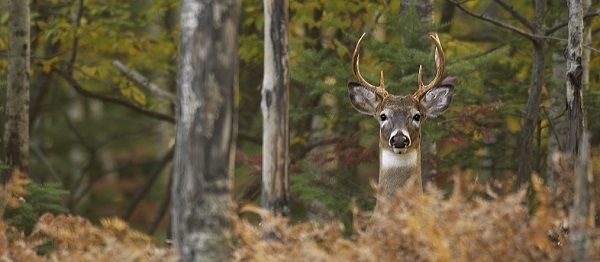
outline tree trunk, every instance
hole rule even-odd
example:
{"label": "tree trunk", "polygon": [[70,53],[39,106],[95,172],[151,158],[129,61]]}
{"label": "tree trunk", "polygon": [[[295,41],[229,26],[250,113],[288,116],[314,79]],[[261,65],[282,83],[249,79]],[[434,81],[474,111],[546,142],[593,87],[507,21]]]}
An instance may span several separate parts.
{"label": "tree trunk", "polygon": [[[540,38],[532,39],[533,45],[533,57],[531,73],[531,80],[525,114],[525,120],[521,130],[520,139],[520,148],[518,164],[518,174],[517,181],[518,185],[522,185],[531,181],[533,137],[535,129],[538,121],[542,87],[544,83],[545,53],[545,41]],[[546,0],[535,0],[535,10],[534,25],[536,29],[535,35],[541,35],[543,29],[546,12]]]}
{"label": "tree trunk", "polygon": [[432,25],[434,24],[434,7],[433,0],[406,0],[401,2],[401,6],[400,13],[401,16],[406,15],[410,8],[414,8],[415,12],[419,15],[420,20],[423,24]]}
{"label": "tree trunk", "polygon": [[8,167],[2,179],[4,185],[12,175],[19,174],[25,178],[29,171],[29,81],[30,59],[30,16],[29,1],[23,0],[10,0],[8,5],[10,18],[8,22],[9,26],[9,42],[7,88],[7,102],[5,106],[6,118],[4,137],[5,163]]}
{"label": "tree trunk", "polygon": [[592,244],[591,237],[589,233],[594,227],[593,182],[589,156],[589,140],[584,132],[584,122],[582,98],[583,80],[583,66],[590,66],[582,63],[582,44],[584,36],[583,9],[582,0],[567,0],[568,12],[569,12],[567,49],[565,53],[567,62],[566,83],[567,108],[569,120],[569,126],[567,152],[576,156],[575,167],[575,193],[573,210],[570,215],[570,230],[569,241],[572,252],[570,260],[579,261],[589,261]]}
{"label": "tree trunk", "polygon": [[289,17],[287,0],[264,0],[264,7],[265,20],[264,25],[264,72],[261,107],[263,115],[263,171],[262,206],[276,215],[285,216],[289,215],[290,210],[289,205],[289,130],[288,115],[289,85],[290,81],[289,70],[288,39],[288,23]]}
{"label": "tree trunk", "polygon": [[238,83],[237,35],[240,10],[240,1],[232,0],[215,1],[205,0],[184,0],[181,9],[181,38],[178,89],[178,104],[176,111],[175,151],[172,190],[172,230],[174,245],[178,250],[183,261],[226,261],[230,259],[233,210],[231,197],[234,161],[236,125],[235,96]]}
{"label": "tree trunk", "polygon": [[593,199],[594,197],[593,186],[593,176],[590,162],[589,140],[587,132],[583,132],[581,139],[581,144],[579,147],[580,152],[575,159],[574,171],[575,177],[574,200],[573,208],[569,216],[570,225],[569,226],[570,233],[569,234],[570,253],[566,254],[571,257],[566,259],[568,261],[591,261],[592,256],[593,244],[591,232],[596,228],[594,224],[595,212]]}
{"label": "tree trunk", "polygon": [[444,1],[442,7],[440,21],[440,25],[444,27],[440,28],[440,33],[449,33],[451,30],[451,24],[454,19],[455,12],[455,8],[453,4],[447,1]]}
{"label": "tree trunk", "polygon": [[583,131],[583,117],[582,94],[582,79],[583,75],[582,60],[583,12],[581,0],[568,0],[567,3],[569,11],[568,32],[568,43],[566,52],[567,68],[566,90],[567,104],[567,109],[569,120],[568,142],[566,147],[567,151],[574,154],[578,153],[579,142]]}

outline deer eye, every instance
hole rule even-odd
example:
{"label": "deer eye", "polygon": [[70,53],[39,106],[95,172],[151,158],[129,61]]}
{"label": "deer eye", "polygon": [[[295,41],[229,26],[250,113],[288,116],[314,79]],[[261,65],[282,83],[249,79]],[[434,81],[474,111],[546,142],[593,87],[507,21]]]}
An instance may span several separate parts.
{"label": "deer eye", "polygon": [[380,115],[380,120],[382,121],[386,121],[388,119],[387,115],[383,114]]}
{"label": "deer eye", "polygon": [[413,120],[415,121],[419,121],[420,119],[420,114],[417,114],[413,116]]}

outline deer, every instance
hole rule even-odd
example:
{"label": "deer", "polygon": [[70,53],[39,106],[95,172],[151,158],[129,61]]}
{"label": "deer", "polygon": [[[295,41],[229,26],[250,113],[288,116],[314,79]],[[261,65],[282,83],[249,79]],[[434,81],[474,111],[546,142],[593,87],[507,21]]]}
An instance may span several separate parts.
{"label": "deer", "polygon": [[414,94],[405,96],[390,94],[385,90],[383,71],[381,71],[379,86],[375,86],[367,82],[362,76],[359,69],[359,53],[361,44],[366,33],[363,33],[357,44],[352,57],[352,71],[358,82],[348,82],[348,91],[350,102],[358,112],[372,116],[378,121],[380,129],[379,136],[379,188],[382,192],[382,196],[386,198],[394,196],[398,190],[406,185],[410,181],[414,181],[418,187],[418,192],[422,192],[421,161],[420,143],[422,123],[428,118],[434,118],[442,114],[450,106],[454,90],[454,85],[448,84],[440,84],[444,69],[445,59],[439,38],[437,34],[429,35],[435,45],[436,75],[428,85],[423,85],[422,74],[422,64],[419,68],[417,80],[418,89]]}

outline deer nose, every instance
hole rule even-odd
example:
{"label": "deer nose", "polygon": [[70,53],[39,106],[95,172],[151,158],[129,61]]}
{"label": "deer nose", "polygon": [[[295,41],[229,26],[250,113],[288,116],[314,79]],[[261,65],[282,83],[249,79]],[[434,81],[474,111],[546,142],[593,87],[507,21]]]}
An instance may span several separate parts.
{"label": "deer nose", "polygon": [[390,141],[390,145],[394,148],[405,148],[409,146],[410,144],[410,138],[402,134],[398,134],[391,137]]}

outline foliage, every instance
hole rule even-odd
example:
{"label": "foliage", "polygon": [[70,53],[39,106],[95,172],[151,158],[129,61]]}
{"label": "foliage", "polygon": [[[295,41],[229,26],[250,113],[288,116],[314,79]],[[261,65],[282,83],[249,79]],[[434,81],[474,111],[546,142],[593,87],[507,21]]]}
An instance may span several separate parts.
{"label": "foliage", "polygon": [[[237,243],[234,261],[284,261],[291,260],[316,261],[495,261],[499,258],[509,261],[562,261],[569,250],[565,247],[566,231],[561,227],[566,214],[555,204],[562,200],[553,196],[538,177],[534,178],[538,208],[531,214],[525,205],[526,189],[504,195],[495,194],[492,185],[480,185],[463,179],[468,175],[461,174],[455,178],[457,186],[449,199],[445,200],[443,191],[430,186],[425,194],[419,194],[415,187],[408,187],[399,191],[396,197],[382,203],[376,214],[369,219],[357,207],[353,209],[353,223],[354,235],[349,238],[342,238],[343,226],[339,223],[303,223],[291,225],[285,219],[273,218],[262,224],[278,233],[279,241],[262,240],[261,229],[244,220],[236,221]],[[592,249],[596,258],[600,257],[600,239],[596,239]],[[245,211],[261,213],[265,212],[248,206]]]}
{"label": "foliage", "polygon": [[[347,81],[353,81],[350,62],[354,45],[363,31],[367,33],[361,52],[361,72],[368,82],[375,82],[380,70],[384,71],[386,88],[391,93],[405,95],[415,92],[419,65],[423,65],[425,78],[434,75],[435,66],[432,52],[424,52],[420,46],[429,46],[433,43],[427,38],[428,32],[438,30],[420,23],[414,11],[406,16],[398,16],[398,9],[370,4],[354,10],[351,5],[329,10],[337,20],[344,21],[353,17],[363,17],[364,24],[334,22],[329,25],[321,45],[303,40],[311,36],[298,35],[291,44],[292,56],[291,76],[292,80],[291,97],[290,114],[290,123],[292,131],[292,150],[316,145],[304,159],[312,165],[311,169],[302,169],[292,176],[292,190],[307,207],[318,203],[323,204],[348,226],[348,216],[343,210],[348,207],[350,198],[356,197],[362,208],[372,207],[372,190],[367,186],[370,179],[376,180],[376,169],[369,163],[377,163],[377,125],[374,120],[355,111],[347,99]],[[513,59],[505,58],[511,47],[498,47],[488,48],[464,43],[447,34],[440,34],[446,55],[446,72],[448,79],[457,85],[453,103],[448,112],[440,117],[426,121],[422,132],[439,141],[440,175],[429,181],[442,185],[449,182],[446,174],[454,167],[478,169],[482,161],[480,150],[484,146],[494,147],[492,157],[505,153],[507,144],[500,144],[496,147],[490,141],[499,134],[507,136],[519,130],[508,130],[505,118],[509,115],[517,115],[519,107],[514,107],[514,100],[524,104],[524,99],[513,95],[518,86],[508,84],[501,87],[502,92],[491,88],[500,75],[493,76],[499,67],[514,73]],[[316,122],[320,124],[308,130],[302,127]],[[298,7],[297,12],[305,15],[306,7]],[[378,35],[377,30],[386,32],[384,38]],[[362,177],[361,173],[368,173],[367,178]],[[374,13],[380,18],[373,21]],[[320,14],[318,8],[313,14]],[[335,141],[330,147],[328,141]]]}
{"label": "foliage", "polygon": [[21,232],[0,220],[0,258],[4,261],[177,261],[176,256],[171,249],[157,246],[153,243],[150,237],[141,233],[131,230],[125,222],[117,218],[104,219],[100,227],[93,226],[89,221],[81,217],[61,215],[57,216],[48,213],[43,215],[30,236],[26,236]]}
{"label": "foliage", "polygon": [[[10,186],[6,189],[12,193],[7,205],[4,210],[3,219],[11,225],[18,229],[23,231],[26,235],[30,234],[40,218],[44,213],[61,214],[66,213],[69,211],[64,205],[64,197],[70,193],[62,189],[60,185],[54,183],[44,184],[28,183],[22,186],[22,190],[13,190]],[[13,179],[10,184],[19,183]]]}
{"label": "foliage", "polygon": [[[336,228],[334,234],[348,234],[351,230],[352,215],[348,208],[354,198],[360,210],[371,210],[374,193],[368,182],[377,180],[377,124],[373,119],[355,112],[348,101],[346,83],[353,80],[350,63],[351,54],[358,38],[363,32],[367,33],[361,54],[361,69],[366,79],[375,83],[380,70],[385,72],[387,88],[393,93],[406,94],[414,92],[418,65],[423,64],[425,79],[433,74],[433,52],[425,52],[413,47],[415,43],[432,44],[426,36],[429,31],[439,32],[447,58],[446,74],[455,79],[455,97],[449,111],[439,118],[427,121],[423,132],[438,141],[438,175],[429,181],[449,192],[453,170],[468,170],[481,180],[509,183],[515,170],[515,154],[520,149],[516,138],[521,127],[522,113],[528,92],[531,57],[531,47],[528,40],[490,24],[468,17],[456,10],[452,21],[441,26],[425,27],[416,21],[415,13],[399,17],[400,1],[350,1],[300,0],[290,2],[290,124],[293,201],[317,218],[336,219],[344,224],[344,229]],[[65,201],[71,212],[82,215],[96,222],[98,217],[117,215],[125,209],[128,201],[139,192],[142,181],[148,180],[168,145],[172,142],[171,124],[162,124],[127,108],[94,98],[84,98],[59,74],[72,72],[72,77],[85,90],[125,101],[138,108],[172,114],[173,104],[155,95],[111,65],[116,58],[142,74],[165,90],[173,91],[177,81],[178,1],[161,0],[105,1],[32,0],[31,136],[32,144],[40,153],[32,154],[29,177],[37,183],[53,182],[61,184],[72,193]],[[261,133],[260,96],[262,69],[263,2],[258,0],[243,0],[239,40],[240,68],[238,167],[236,181],[237,197],[251,188],[244,181],[260,181],[260,140]],[[599,116],[600,96],[598,85],[600,70],[599,41],[592,41],[591,84],[584,95],[589,133],[600,134]],[[165,197],[168,190],[167,171],[142,203],[129,220],[136,228],[148,224],[144,220],[157,215],[157,200]],[[0,111],[5,97],[8,37],[8,8],[0,9]],[[491,0],[465,2],[470,9],[519,25],[508,13]],[[542,118],[535,171],[544,174],[546,135],[552,131],[550,123]],[[562,3],[549,1],[547,27],[563,21],[566,13]],[[526,17],[533,17],[533,4],[526,1],[507,1]],[[565,29],[547,37],[548,44],[562,50],[566,37]],[[260,194],[260,186],[255,186],[247,199],[254,202]],[[600,18],[592,21],[593,39],[597,39]],[[440,18],[442,2],[436,2],[436,18]],[[303,212],[296,212],[291,221],[303,220]],[[252,155],[252,162],[243,162],[239,156]],[[597,152],[600,135],[591,138]],[[22,222],[35,220],[36,216],[24,217]],[[79,3],[84,3],[79,20]],[[0,6],[5,7],[7,0],[0,0]],[[600,163],[595,153],[594,166]],[[299,223],[298,230],[308,225]],[[544,93],[542,104],[548,103]]]}

